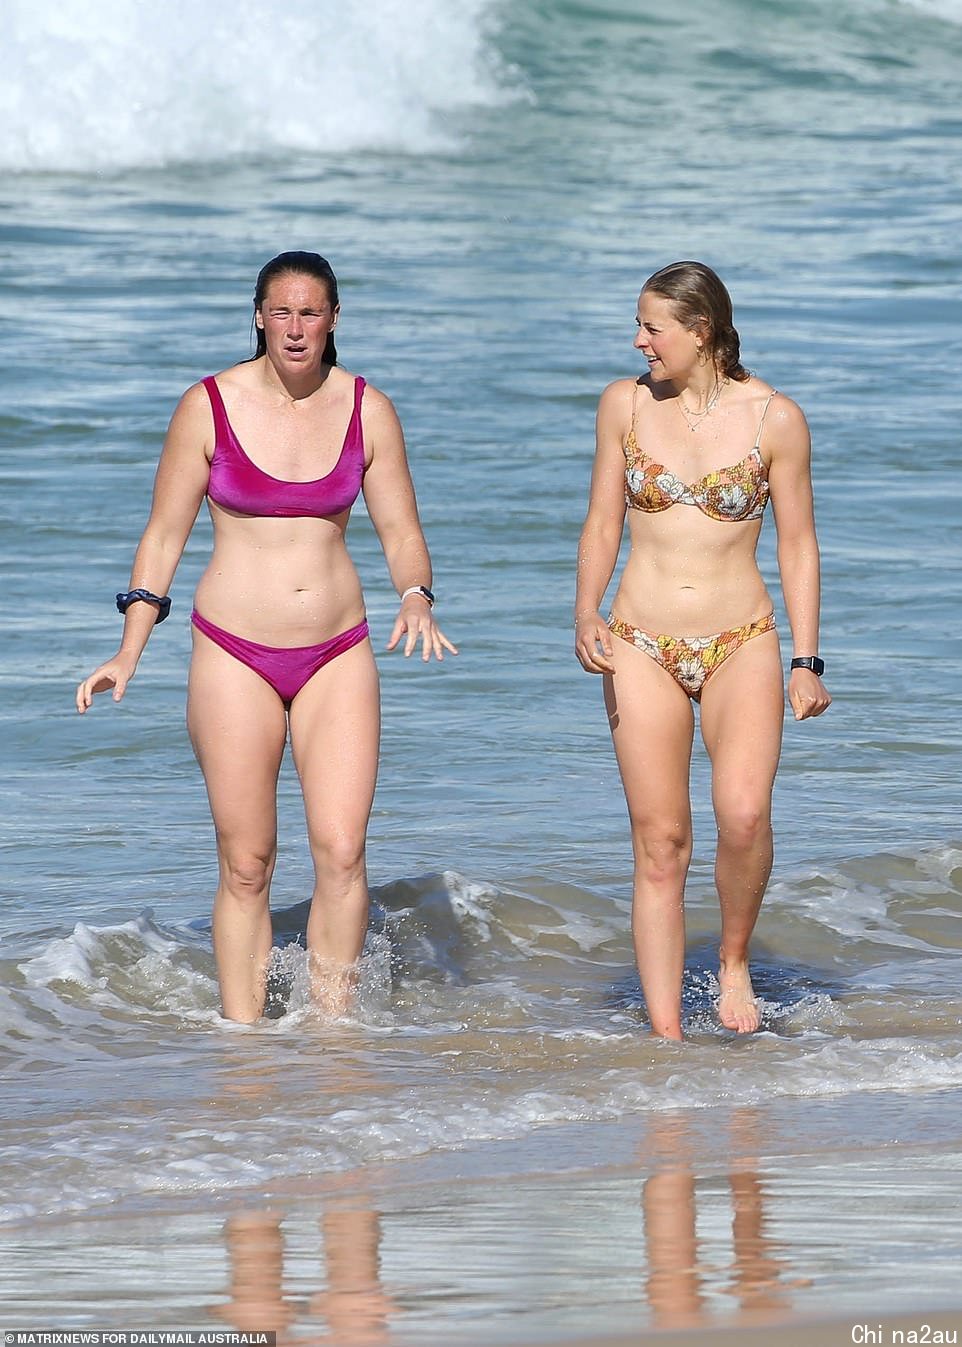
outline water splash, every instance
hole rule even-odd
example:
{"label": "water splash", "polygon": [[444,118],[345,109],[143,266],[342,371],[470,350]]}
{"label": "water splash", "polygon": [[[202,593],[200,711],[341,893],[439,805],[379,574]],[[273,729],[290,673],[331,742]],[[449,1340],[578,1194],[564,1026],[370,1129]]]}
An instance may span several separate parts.
{"label": "water splash", "polygon": [[12,19],[5,23],[5,74],[0,100],[5,130],[0,165],[11,171],[91,171],[293,153],[320,154],[375,149],[416,153],[449,145],[455,137],[445,119],[459,109],[502,99],[505,79],[489,41],[493,0],[403,0],[344,0],[335,14],[316,2],[287,12],[249,0],[172,0],[161,9],[124,0],[14,0]]}

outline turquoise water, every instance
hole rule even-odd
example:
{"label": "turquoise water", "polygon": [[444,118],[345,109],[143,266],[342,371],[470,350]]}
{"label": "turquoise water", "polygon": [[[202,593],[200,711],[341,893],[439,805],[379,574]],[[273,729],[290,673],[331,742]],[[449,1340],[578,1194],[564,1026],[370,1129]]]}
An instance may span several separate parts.
{"label": "turquoise water", "polygon": [[[343,4],[335,32],[315,9],[274,21],[255,5],[169,5],[166,18],[78,1],[16,12],[0,160],[0,344],[4,626],[0,750],[3,876],[0,1055],[17,1088],[0,1157],[7,1218],[20,1219],[174,1198],[188,1204],[248,1187],[533,1133],[547,1123],[778,1099],[962,1084],[957,988],[962,974],[960,774],[958,465],[962,4],[865,0],[807,5],[697,0],[676,16],[623,2]],[[389,392],[401,413],[434,562],[442,623],[463,653],[439,670],[382,657],[385,737],[369,860],[376,903],[359,1021],[335,1031],[312,1024],[290,949],[291,1013],[250,1032],[220,1021],[206,922],[216,873],[205,796],[182,723],[190,599],[210,538],[201,520],[175,582],[173,618],[157,633],[125,702],[80,719],[71,709],[74,682],[114,648],[113,594],[125,584],[167,416],[185,386],[247,354],[252,278],[265,258],[288,246],[323,250],[342,282],[341,360]],[[690,1045],[676,1049],[645,1038],[627,932],[630,858],[624,809],[596,683],[570,654],[574,554],[587,492],[595,401],[605,382],[639,368],[631,344],[636,290],[654,268],[683,255],[706,259],[730,282],[746,362],[804,405],[812,425],[825,592],[823,649],[835,705],[821,722],[788,728],[776,800],[777,866],[757,939],[767,1030],[745,1051],[715,1031],[710,945],[716,925],[705,762],[696,758],[696,856],[691,882]],[[296,932],[311,875],[296,784],[290,770],[281,782],[281,852],[274,895],[282,932]],[[388,639],[394,594],[362,511],[350,530],[377,643]],[[285,1106],[242,1104],[230,1085],[281,1069]],[[772,522],[763,531],[763,567],[775,583]],[[209,40],[188,40],[198,12]]]}

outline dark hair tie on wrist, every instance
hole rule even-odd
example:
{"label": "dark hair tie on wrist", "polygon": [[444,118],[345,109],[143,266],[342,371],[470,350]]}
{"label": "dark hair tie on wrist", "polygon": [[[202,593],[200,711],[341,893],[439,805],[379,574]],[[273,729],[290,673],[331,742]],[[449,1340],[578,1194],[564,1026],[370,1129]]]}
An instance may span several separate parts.
{"label": "dark hair tie on wrist", "polygon": [[137,588],[125,593],[117,593],[116,598],[116,605],[119,612],[125,614],[129,606],[134,602],[143,601],[159,605],[155,625],[165,620],[170,612],[171,600],[169,596],[160,597],[143,588]]}

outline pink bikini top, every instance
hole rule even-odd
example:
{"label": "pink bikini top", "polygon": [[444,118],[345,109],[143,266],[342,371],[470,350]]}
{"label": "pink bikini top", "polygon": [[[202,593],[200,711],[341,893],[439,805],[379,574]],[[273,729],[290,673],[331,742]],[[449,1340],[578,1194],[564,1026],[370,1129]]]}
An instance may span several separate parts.
{"label": "pink bikini top", "polygon": [[761,431],[770,402],[775,395],[773,390],[765,404],[752,450],[738,463],[709,472],[696,482],[687,485],[673,472],[644,453],[637,444],[633,421],[624,446],[626,461],[626,501],[629,507],[646,512],[659,512],[679,503],[695,506],[708,516],[721,522],[741,522],[761,518],[769,497],[768,473],[760,451]]}
{"label": "pink bikini top", "polygon": [[323,477],[309,481],[286,481],[272,476],[253,463],[239,442],[229,421],[216,379],[212,376],[203,380],[212,408],[215,431],[215,448],[211,461],[207,496],[217,504],[234,512],[251,516],[295,517],[331,517],[350,509],[359,494],[364,471],[364,447],[360,410],[365,379],[355,377],[354,408],[339,457],[332,470]]}

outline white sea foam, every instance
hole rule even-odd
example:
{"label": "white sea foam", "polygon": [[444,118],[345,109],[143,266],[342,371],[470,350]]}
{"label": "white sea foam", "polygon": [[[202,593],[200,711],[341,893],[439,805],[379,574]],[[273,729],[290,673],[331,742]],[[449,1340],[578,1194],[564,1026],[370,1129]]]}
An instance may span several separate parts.
{"label": "white sea foam", "polygon": [[504,95],[502,75],[487,39],[493,0],[343,0],[336,8],[314,2],[286,11],[252,0],[170,0],[160,9],[125,0],[12,0],[13,16],[5,21],[5,67],[0,96],[4,133],[0,147],[0,166],[10,170],[106,170],[292,152],[318,154],[374,148],[418,152],[451,143],[444,115],[466,106],[494,102]]}
{"label": "white sea foam", "polygon": [[17,1024],[32,1037],[31,1025],[39,1012],[63,1025],[72,1022],[75,1032],[85,1027],[84,1040],[93,1046],[102,1014],[120,1012],[122,1017],[170,1019],[206,1024],[220,1022],[214,971],[195,966],[191,949],[181,937],[158,926],[148,911],[129,921],[100,927],[78,922],[69,936],[52,940],[40,951],[17,966],[27,986],[25,1003],[17,1010]]}

